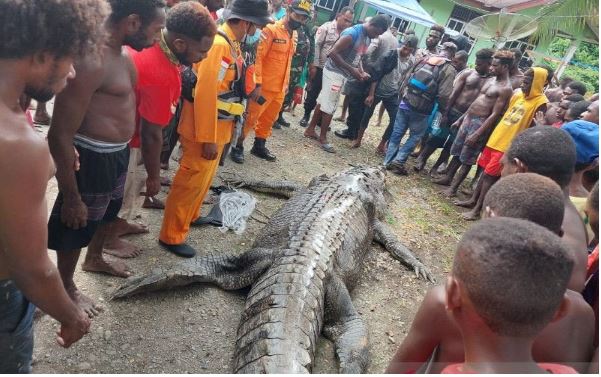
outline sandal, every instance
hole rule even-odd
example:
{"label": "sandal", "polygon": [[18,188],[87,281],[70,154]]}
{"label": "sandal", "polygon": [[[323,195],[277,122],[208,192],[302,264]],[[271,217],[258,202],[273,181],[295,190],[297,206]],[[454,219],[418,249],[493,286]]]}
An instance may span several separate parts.
{"label": "sandal", "polygon": [[329,153],[335,153],[335,149],[334,148],[331,144],[327,143],[323,144],[320,144],[320,147],[325,151]]}

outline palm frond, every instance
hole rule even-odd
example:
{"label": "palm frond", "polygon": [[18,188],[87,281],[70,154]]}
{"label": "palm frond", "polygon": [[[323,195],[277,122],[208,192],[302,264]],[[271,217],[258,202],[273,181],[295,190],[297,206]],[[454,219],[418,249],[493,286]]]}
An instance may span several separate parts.
{"label": "palm frond", "polygon": [[587,24],[598,24],[599,6],[598,0],[556,0],[540,9],[536,16],[538,27],[537,31],[531,35],[530,39],[533,43],[546,44],[552,41],[560,32],[574,36],[583,34],[588,26]]}

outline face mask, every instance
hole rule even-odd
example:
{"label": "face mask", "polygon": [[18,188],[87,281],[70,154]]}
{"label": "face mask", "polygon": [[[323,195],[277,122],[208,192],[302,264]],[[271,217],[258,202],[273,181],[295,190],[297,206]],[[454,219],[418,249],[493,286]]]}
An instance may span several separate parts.
{"label": "face mask", "polygon": [[259,41],[262,32],[261,28],[260,30],[258,27],[254,35],[245,35],[244,43],[247,45],[251,46],[255,44]]}
{"label": "face mask", "polygon": [[291,18],[290,18],[288,22],[288,26],[289,26],[291,30],[295,30],[299,29],[303,25],[302,23]]}

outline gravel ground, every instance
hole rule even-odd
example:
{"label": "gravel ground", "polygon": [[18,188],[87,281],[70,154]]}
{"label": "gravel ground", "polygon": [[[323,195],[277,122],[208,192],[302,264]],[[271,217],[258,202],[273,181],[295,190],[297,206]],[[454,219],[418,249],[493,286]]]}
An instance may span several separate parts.
{"label": "gravel ground", "polygon": [[[82,291],[102,304],[105,312],[94,319],[90,334],[66,351],[55,344],[55,336],[59,323],[45,315],[36,321],[34,360],[34,373],[230,373],[236,333],[243,307],[246,292],[227,292],[209,285],[196,285],[165,292],[142,295],[123,301],[108,301],[110,293],[124,281],[118,278],[83,272],[79,267],[74,278]],[[408,330],[415,313],[429,285],[390,257],[385,250],[374,244],[366,261],[361,279],[352,293],[353,302],[369,328],[371,361],[368,373],[382,373]],[[386,219],[400,239],[429,267],[440,283],[450,268],[455,245],[467,224],[459,219],[457,208],[439,195],[440,187],[431,184],[425,175],[414,174],[407,177],[388,176],[388,186],[395,199],[389,206],[389,213]],[[385,127],[369,127],[363,146],[359,149],[349,149],[350,143],[332,136],[331,140],[338,152],[333,155],[322,151],[316,143],[302,136],[303,129],[298,126],[299,117],[285,114],[292,125],[290,129],[275,130],[267,145],[278,158],[273,164],[248,155],[246,164],[239,166],[228,160],[223,170],[266,179],[288,179],[306,183],[315,175],[337,172],[351,164],[377,165],[382,160],[373,152]],[[191,231],[189,241],[202,255],[210,253],[241,252],[247,249],[264,224],[251,218],[243,235],[223,234],[216,228],[196,228]],[[163,251],[155,241],[161,225],[162,211],[143,210],[143,221],[149,225],[150,234],[130,237],[131,241],[143,247],[143,255],[127,262],[136,274],[143,274],[156,267],[176,262],[178,258]],[[337,366],[332,343],[321,337],[316,356],[314,373],[337,373]],[[258,200],[257,209],[268,217],[284,203],[280,199],[253,193]],[[50,209],[57,193],[57,186],[54,180],[49,183],[48,204]],[[177,164],[172,161],[169,175],[174,176]],[[333,122],[332,129],[342,129],[342,124]],[[166,198],[166,190],[158,196]],[[48,128],[40,128],[42,134]]]}

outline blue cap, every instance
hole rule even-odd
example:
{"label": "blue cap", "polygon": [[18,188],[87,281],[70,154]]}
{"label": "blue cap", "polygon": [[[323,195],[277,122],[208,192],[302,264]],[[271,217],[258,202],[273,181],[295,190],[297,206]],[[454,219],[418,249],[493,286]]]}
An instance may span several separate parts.
{"label": "blue cap", "polygon": [[572,138],[576,145],[577,157],[576,164],[589,164],[599,157],[599,125],[585,120],[576,120],[565,124],[560,128],[567,132]]}

